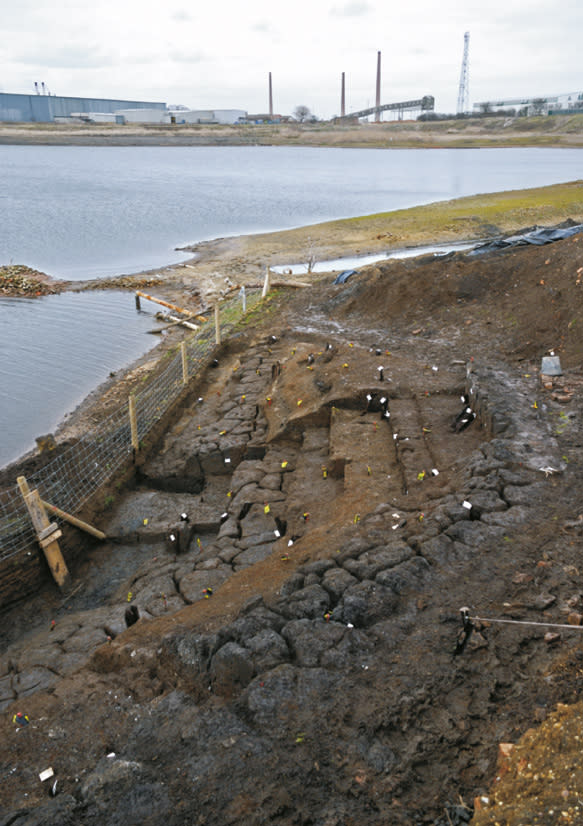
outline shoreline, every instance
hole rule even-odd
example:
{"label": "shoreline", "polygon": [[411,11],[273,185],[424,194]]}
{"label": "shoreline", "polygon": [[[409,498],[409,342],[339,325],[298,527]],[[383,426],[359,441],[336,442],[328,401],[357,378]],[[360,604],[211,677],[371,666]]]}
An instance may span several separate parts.
{"label": "shoreline", "polygon": [[387,148],[460,148],[533,146],[583,147],[583,114],[558,114],[553,116],[525,117],[491,116],[422,121],[414,120],[338,124],[333,122],[229,125],[102,124],[0,123],[0,145],[153,146],[279,146]]}
{"label": "shoreline", "polygon": [[[229,285],[262,286],[266,266],[286,266],[303,261],[362,256],[398,249],[485,239],[531,226],[544,217],[545,224],[554,224],[583,213],[583,181],[538,188],[472,196],[389,212],[331,221],[288,230],[218,238],[182,247],[194,256],[186,262],[136,273],[86,281],[57,281],[49,278],[49,284],[61,291],[120,289],[131,291],[146,288],[158,297],[201,313],[207,311]],[[74,410],[64,413],[54,432],[61,445],[69,443],[88,431],[125,400],[130,390],[155,370],[161,357],[191,333],[177,326],[141,357],[98,385]],[[51,453],[41,454],[34,449],[0,469],[0,484],[5,485],[12,469],[37,458],[50,461]],[[277,274],[278,284],[292,286],[297,277]],[[326,273],[306,274],[300,277],[314,283],[326,277]]]}

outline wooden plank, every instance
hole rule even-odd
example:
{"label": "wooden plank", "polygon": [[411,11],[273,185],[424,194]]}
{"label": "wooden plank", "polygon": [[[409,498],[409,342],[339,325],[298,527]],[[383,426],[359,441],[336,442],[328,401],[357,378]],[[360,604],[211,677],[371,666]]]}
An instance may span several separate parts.
{"label": "wooden plank", "polygon": [[49,511],[70,524],[84,531],[101,540],[105,540],[107,538],[105,533],[80,519],[43,500],[42,501],[43,506]]}
{"label": "wooden plank", "polygon": [[135,292],[136,297],[141,297],[165,307],[172,310],[185,314],[189,317],[194,317],[198,320],[204,322],[208,319],[201,315],[196,316],[195,314],[188,310],[161,299],[155,297],[140,291]]}
{"label": "wooden plank", "polygon": [[62,537],[62,531],[55,524],[55,529],[45,538],[39,537],[39,543],[43,551],[54,543]]}
{"label": "wooden plank", "polygon": [[[26,504],[40,544],[54,579],[61,589],[65,587],[71,582],[68,570],[57,540],[61,533],[55,524],[56,531],[49,536],[47,530],[52,527],[41,499],[37,490],[30,490],[25,478],[19,476],[18,483]],[[43,535],[48,539],[41,539]]]}

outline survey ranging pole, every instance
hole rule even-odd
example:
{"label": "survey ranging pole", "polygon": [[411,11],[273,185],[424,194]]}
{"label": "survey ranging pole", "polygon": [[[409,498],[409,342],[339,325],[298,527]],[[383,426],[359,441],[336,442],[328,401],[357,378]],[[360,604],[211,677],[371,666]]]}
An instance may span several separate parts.
{"label": "survey ranging pole", "polygon": [[464,47],[458,94],[457,111],[458,116],[470,111],[469,110],[469,46],[470,32],[465,32],[464,37]]}
{"label": "survey ranging pole", "polygon": [[273,73],[269,72],[269,114],[272,119],[273,115],[273,102],[272,81],[272,74]]}
{"label": "survey ranging pole", "polygon": [[345,72],[342,72],[341,81],[341,96],[340,117],[344,117],[346,113],[345,108]]}

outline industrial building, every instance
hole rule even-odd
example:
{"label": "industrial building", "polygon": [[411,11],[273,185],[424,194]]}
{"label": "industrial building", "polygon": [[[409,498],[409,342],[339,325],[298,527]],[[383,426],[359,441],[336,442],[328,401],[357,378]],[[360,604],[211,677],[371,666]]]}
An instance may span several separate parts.
{"label": "industrial building", "polygon": [[485,101],[473,103],[473,114],[484,114],[500,112],[507,112],[513,109],[515,114],[528,116],[583,112],[583,92],[566,93],[553,96],[546,96]]}
{"label": "industrial building", "polygon": [[234,109],[210,110],[181,110],[169,110],[167,122],[179,124],[235,124],[245,121],[248,113],[244,110]]}
{"label": "industrial building", "polygon": [[233,124],[246,120],[247,111],[238,109],[192,110],[185,106],[169,107],[165,102],[158,102],[70,97],[59,96],[47,94],[17,94],[0,92],[0,122],[35,122],[44,123],[70,121],[72,120],[90,123],[121,123],[180,124]]}
{"label": "industrial building", "polygon": [[21,122],[40,122],[49,123],[62,118],[70,118],[74,115],[88,115],[89,113],[113,115],[117,110],[153,109],[164,113],[167,109],[166,103],[160,102],[152,102],[59,96],[46,94],[17,94],[0,92],[0,121]]}

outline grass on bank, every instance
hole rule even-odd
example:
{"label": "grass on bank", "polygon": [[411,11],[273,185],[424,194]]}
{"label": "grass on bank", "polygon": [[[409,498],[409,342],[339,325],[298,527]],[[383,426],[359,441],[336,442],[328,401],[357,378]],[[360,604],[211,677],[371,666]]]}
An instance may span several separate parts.
{"label": "grass on bank", "polygon": [[292,230],[245,237],[245,245],[256,254],[262,245],[277,253],[279,258],[286,254],[292,260],[289,250],[315,248],[320,261],[330,252],[336,254],[365,254],[382,250],[417,245],[489,238],[535,225],[553,225],[569,219],[583,222],[583,180],[533,189],[492,193],[472,196],[405,209],[332,221]]}

